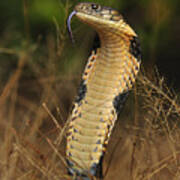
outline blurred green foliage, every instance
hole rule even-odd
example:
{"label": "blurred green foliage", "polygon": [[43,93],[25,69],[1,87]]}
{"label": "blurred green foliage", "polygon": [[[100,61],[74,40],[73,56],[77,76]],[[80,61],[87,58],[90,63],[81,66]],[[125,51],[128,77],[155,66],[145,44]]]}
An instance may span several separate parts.
{"label": "blurred green foliage", "polygon": [[31,18],[33,22],[35,21],[40,22],[44,21],[44,23],[50,22],[52,21],[52,17],[56,17],[59,22],[62,22],[64,18],[65,13],[65,9],[60,2],[58,7],[57,4],[55,2],[47,0],[40,0],[38,1],[33,1],[31,2],[30,11]]}
{"label": "blurred green foliage", "polygon": [[[0,20],[1,24],[0,33],[0,48],[8,48],[17,51],[26,51],[29,47],[36,46],[32,62],[38,62],[42,67],[46,60],[41,60],[40,56],[46,59],[48,52],[48,37],[52,35],[55,48],[53,58],[55,59],[60,72],[66,73],[73,69],[77,72],[79,72],[84,63],[84,59],[87,59],[88,53],[92,47],[94,36],[93,30],[81,23],[75,18],[72,21],[72,27],[76,42],[75,46],[72,45],[69,39],[66,26],[66,20],[69,14],[77,2],[83,2],[83,0],[78,1],[68,0],[16,0],[0,1],[0,9],[1,13]],[[135,29],[139,36],[142,44],[143,60],[148,71],[153,68],[154,64],[158,65],[162,73],[175,83],[179,83],[177,78],[180,74],[177,69],[176,63],[180,58],[178,50],[178,46],[180,38],[178,33],[180,29],[180,13],[178,7],[180,7],[180,0],[131,0],[127,1],[123,0],[119,1],[115,0],[88,0],[91,2],[99,3],[106,6],[110,6],[119,10],[130,25]],[[15,63],[9,67],[11,59],[17,59],[0,49],[0,67],[4,64],[7,69],[16,68]],[[9,71],[6,72],[3,68],[0,68],[0,75],[5,76]]]}

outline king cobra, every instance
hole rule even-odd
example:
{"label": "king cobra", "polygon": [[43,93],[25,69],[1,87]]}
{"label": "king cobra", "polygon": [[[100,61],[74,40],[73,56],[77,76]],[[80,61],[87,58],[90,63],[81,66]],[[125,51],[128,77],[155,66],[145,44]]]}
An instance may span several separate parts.
{"label": "king cobra", "polygon": [[75,15],[83,22],[89,25],[97,32],[100,39],[100,48],[93,52],[89,58],[83,74],[78,96],[75,100],[74,105],[68,126],[67,135],[67,139],[66,154],[69,173],[77,179],[91,179],[90,176],[102,178],[102,160],[114,125],[120,111],[125,101],[129,91],[132,87],[135,81],[135,79],[140,67],[141,55],[139,41],[137,35],[134,31],[124,20],[117,10],[99,5],[94,3],[80,3],[75,6],[74,10],[70,15],[67,22],[70,33],[72,35],[70,24],[71,18]]}

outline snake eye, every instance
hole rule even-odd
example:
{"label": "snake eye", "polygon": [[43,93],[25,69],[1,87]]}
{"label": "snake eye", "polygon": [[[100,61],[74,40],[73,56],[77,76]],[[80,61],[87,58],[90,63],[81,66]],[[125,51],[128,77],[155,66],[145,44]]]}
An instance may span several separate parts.
{"label": "snake eye", "polygon": [[93,10],[97,10],[100,6],[97,4],[92,4],[91,6]]}

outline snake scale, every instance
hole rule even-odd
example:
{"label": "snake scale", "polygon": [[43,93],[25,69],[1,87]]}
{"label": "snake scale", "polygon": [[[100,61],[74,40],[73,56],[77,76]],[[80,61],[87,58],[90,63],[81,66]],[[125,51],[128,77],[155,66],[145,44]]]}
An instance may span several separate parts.
{"label": "snake scale", "polygon": [[119,112],[125,101],[129,91],[132,87],[140,67],[141,55],[139,41],[137,35],[129,25],[124,20],[122,16],[116,10],[93,3],[84,2],[76,5],[73,12],[70,15],[68,19],[68,27],[71,32],[70,23],[72,16],[76,15],[80,20],[93,28],[98,34],[101,46],[95,53],[94,50],[89,58],[82,77],[82,81],[79,89],[79,93],[74,103],[74,106],[71,114],[67,132],[67,139],[66,154],[69,173],[75,177],[85,179],[89,179],[88,176],[102,176],[102,161],[111,133]]}

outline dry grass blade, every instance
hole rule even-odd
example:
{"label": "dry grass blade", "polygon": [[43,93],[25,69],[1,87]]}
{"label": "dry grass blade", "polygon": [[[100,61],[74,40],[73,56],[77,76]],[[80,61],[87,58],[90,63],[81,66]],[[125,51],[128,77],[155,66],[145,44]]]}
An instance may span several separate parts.
{"label": "dry grass blade", "polygon": [[52,141],[48,138],[46,138],[47,141],[50,146],[54,151],[55,153],[63,163],[66,167],[67,165],[65,158],[59,153],[57,148],[53,145]]}
{"label": "dry grass blade", "polygon": [[56,119],[50,111],[47,106],[46,103],[43,103],[42,105],[46,111],[53,121],[58,129],[61,130],[62,130],[62,128],[59,123],[58,123]]}
{"label": "dry grass blade", "polygon": [[27,56],[24,54],[22,54],[19,59],[18,64],[18,66],[16,72],[13,74],[4,88],[3,91],[0,96],[0,108],[3,104],[4,105],[5,102],[7,98],[11,92],[12,88],[17,84],[17,82],[19,79],[22,72],[22,70],[24,66],[27,59]]}
{"label": "dry grass blade", "polygon": [[17,150],[21,155],[21,156],[25,157],[30,164],[38,170],[46,177],[50,177],[50,178],[55,180],[59,180],[60,178],[59,176],[54,174],[55,173],[49,172],[49,171],[44,165],[40,164],[41,163],[32,157],[31,158],[31,154],[22,146],[18,144],[16,144],[16,148]]}

